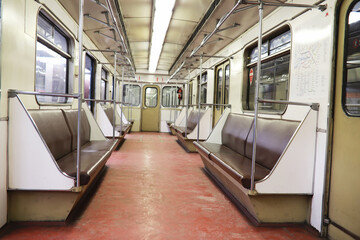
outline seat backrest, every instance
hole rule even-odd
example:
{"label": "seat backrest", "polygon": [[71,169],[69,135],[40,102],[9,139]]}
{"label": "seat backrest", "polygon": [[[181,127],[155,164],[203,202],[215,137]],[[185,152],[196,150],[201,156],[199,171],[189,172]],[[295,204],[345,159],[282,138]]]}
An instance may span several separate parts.
{"label": "seat backrest", "polygon": [[113,123],[113,120],[114,112],[113,108],[107,107],[103,109],[105,110],[104,111],[108,118],[111,124]]}
{"label": "seat backrest", "polygon": [[245,151],[246,141],[253,123],[253,118],[254,117],[237,114],[229,114],[222,130],[222,144],[226,146],[240,154],[244,156],[245,155]]}
{"label": "seat backrest", "polygon": [[201,118],[204,114],[205,113],[204,110],[200,110],[200,115],[198,110],[193,110],[189,115],[187,121],[187,128],[189,131],[193,131],[197,125],[198,123],[198,119],[202,119]]}
{"label": "seat backrest", "polygon": [[61,110],[29,110],[29,112],[36,125],[39,130],[41,135],[45,141],[53,156],[57,160],[64,156],[68,154],[72,151],[71,146],[71,139],[72,137],[69,129],[63,114]]}
{"label": "seat backrest", "polygon": [[[298,127],[300,122],[296,121],[292,121],[276,119],[271,119],[259,118],[257,123],[256,158],[256,162],[266,168],[270,170],[273,168]],[[252,160],[253,134],[253,127],[252,127],[246,142],[245,156]]]}
{"label": "seat backrest", "polygon": [[[62,110],[67,124],[72,136],[72,141],[71,145],[72,147],[72,151],[76,150],[77,148],[77,127],[78,113],[77,109],[73,109],[75,110]],[[84,110],[82,110],[81,113],[81,146],[85,144],[90,141],[91,128]]]}

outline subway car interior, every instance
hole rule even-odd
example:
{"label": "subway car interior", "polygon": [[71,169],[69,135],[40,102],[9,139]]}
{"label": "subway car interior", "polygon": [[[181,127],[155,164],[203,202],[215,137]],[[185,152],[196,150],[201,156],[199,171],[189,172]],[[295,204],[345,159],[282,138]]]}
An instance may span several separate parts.
{"label": "subway car interior", "polygon": [[275,239],[279,240],[310,239],[347,240],[360,238],[360,0],[0,0],[0,239]]}

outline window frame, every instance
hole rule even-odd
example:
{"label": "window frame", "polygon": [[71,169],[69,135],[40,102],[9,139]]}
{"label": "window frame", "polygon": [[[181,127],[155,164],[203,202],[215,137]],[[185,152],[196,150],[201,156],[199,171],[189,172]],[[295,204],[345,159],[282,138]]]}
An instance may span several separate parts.
{"label": "window frame", "polygon": [[[289,56],[289,61],[288,74],[286,94],[286,98],[285,102],[289,100],[291,67],[291,52],[293,36],[291,29],[289,25],[286,25],[263,37],[263,46],[265,42],[268,44],[267,51],[267,56],[263,56],[263,52],[261,57],[262,71],[263,69],[263,64],[287,56]],[[243,111],[246,112],[253,113],[254,109],[250,109],[252,104],[254,108],[255,102],[250,100],[250,86],[249,73],[251,68],[257,68],[257,60],[252,62],[251,61],[250,55],[254,49],[258,47],[256,42],[245,48],[244,54],[245,54],[244,74],[243,81],[242,99],[241,99]],[[271,50],[270,45],[271,41],[284,34],[288,32],[290,33],[290,41],[287,47],[275,52],[271,54]],[[279,106],[284,105],[284,109],[278,110],[274,109],[275,104],[272,104],[272,109],[274,110],[259,109],[259,113],[263,114],[274,115],[282,115],[287,111],[288,104],[282,104]],[[256,71],[254,71],[253,79],[256,80]],[[275,98],[270,100],[276,100]],[[260,88],[259,91],[260,94]]]}
{"label": "window frame", "polygon": [[[36,77],[38,47],[38,43],[40,43],[51,51],[60,56],[66,60],[65,87],[65,92],[57,93],[64,94],[70,94],[73,90],[73,73],[73,60],[74,39],[64,26],[63,27],[57,19],[43,9],[38,12],[37,16],[35,34],[36,35],[35,42],[35,66],[34,87],[34,91],[37,92],[37,75]],[[55,31],[66,39],[67,45],[67,52],[58,47],[51,41],[42,36],[38,33],[39,23],[40,17],[46,21],[50,25],[55,34]],[[35,96],[35,100],[39,106],[62,106],[66,105],[67,106],[72,104],[73,100],[72,98],[64,97],[64,101],[59,102],[47,101],[41,101],[37,98],[40,96]]]}

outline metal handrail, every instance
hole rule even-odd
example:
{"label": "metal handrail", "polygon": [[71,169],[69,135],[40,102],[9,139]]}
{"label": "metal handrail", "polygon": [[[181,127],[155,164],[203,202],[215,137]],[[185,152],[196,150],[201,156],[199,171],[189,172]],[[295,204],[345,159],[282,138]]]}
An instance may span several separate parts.
{"label": "metal handrail", "polygon": [[12,94],[21,95],[30,95],[43,96],[47,96],[62,97],[75,98],[75,99],[79,98],[80,94],[66,94],[56,93],[44,92],[26,91],[17,90],[13,89],[9,89],[8,92],[8,93]]}
{"label": "metal handrail", "polygon": [[[258,99],[258,102],[261,103],[265,103],[282,104],[292,105],[303,106],[308,106],[315,110],[316,109],[318,109],[319,105],[319,103],[311,103],[297,102],[293,101],[279,100],[274,100],[262,99]],[[359,105],[360,107],[360,104]]]}
{"label": "metal handrail", "polygon": [[230,104],[216,104],[204,103],[199,104],[202,106],[221,106],[230,107],[230,109],[232,105]]}
{"label": "metal handrail", "polygon": [[[83,99],[84,102],[88,101],[93,102],[100,102],[109,103],[113,103],[114,101],[113,100],[109,100],[95,99]],[[118,103],[120,102],[115,102]]]}
{"label": "metal handrail", "polygon": [[345,104],[346,107],[360,107],[360,104]]}

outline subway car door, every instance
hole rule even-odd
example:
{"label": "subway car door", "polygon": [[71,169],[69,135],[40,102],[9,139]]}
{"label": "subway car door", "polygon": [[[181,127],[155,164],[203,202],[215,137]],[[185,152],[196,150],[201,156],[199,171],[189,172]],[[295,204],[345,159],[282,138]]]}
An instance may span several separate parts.
{"label": "subway car door", "polygon": [[329,185],[328,208],[328,218],[330,223],[328,227],[328,236],[332,239],[359,239],[360,235],[360,127],[360,49],[359,45],[360,35],[360,1],[345,0],[340,9],[337,59],[334,107],[333,132]]}
{"label": "subway car door", "polygon": [[[230,65],[229,61],[227,61],[215,67],[215,77],[214,98],[214,103],[217,104],[228,104],[229,102],[229,94],[230,72]],[[214,106],[213,111],[213,126],[216,126],[215,125],[220,118],[225,108],[224,106]]]}
{"label": "subway car door", "polygon": [[159,131],[160,107],[160,90],[159,86],[153,85],[145,85],[143,88],[143,96],[141,116],[141,131],[150,131],[157,132]]}

